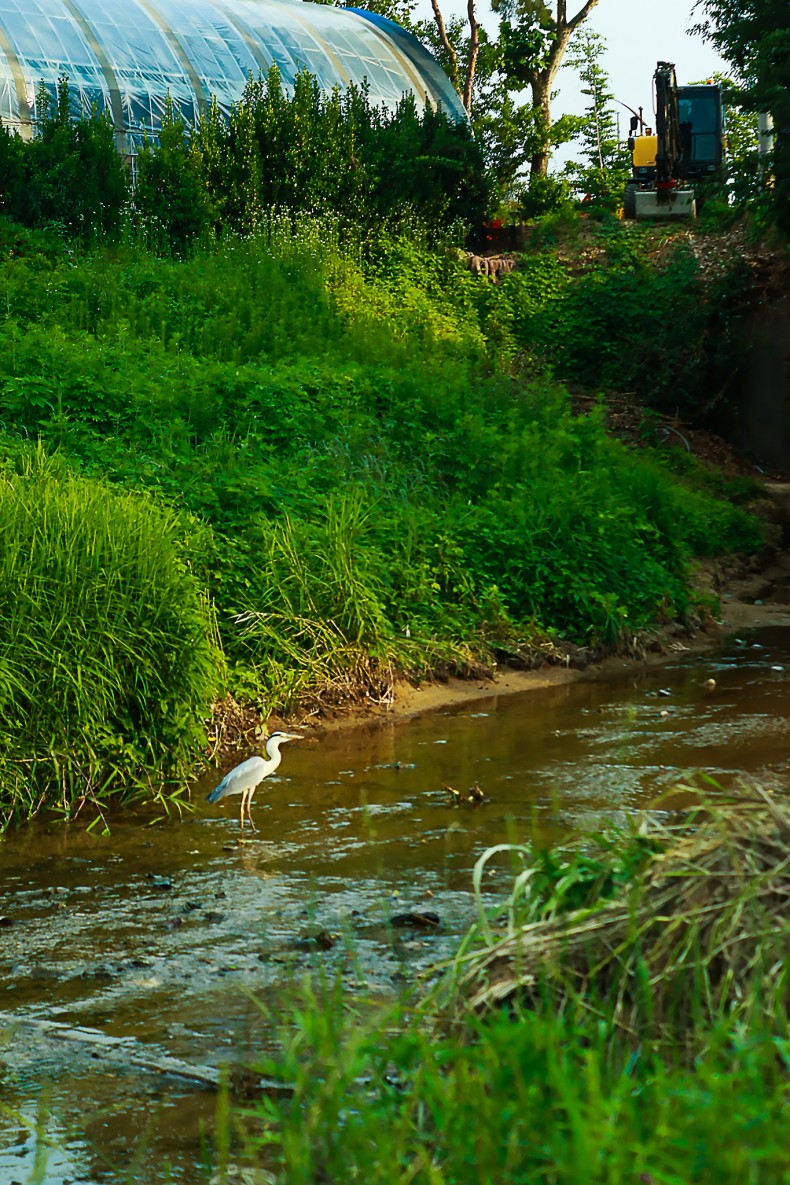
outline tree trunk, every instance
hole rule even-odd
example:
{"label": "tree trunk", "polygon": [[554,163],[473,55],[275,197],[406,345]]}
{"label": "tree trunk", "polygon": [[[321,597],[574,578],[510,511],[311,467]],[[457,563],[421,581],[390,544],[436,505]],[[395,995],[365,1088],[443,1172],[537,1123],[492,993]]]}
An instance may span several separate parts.
{"label": "tree trunk", "polygon": [[460,98],[467,115],[471,114],[472,101],[479,45],[479,23],[476,17],[476,0],[467,0],[467,13],[470,35],[467,57],[463,70],[463,86],[461,82],[461,71],[456,47],[450,41],[438,0],[431,0],[438,37],[447,57],[447,73]]}
{"label": "tree trunk", "polygon": [[531,82],[532,100],[532,106],[538,121],[538,127],[542,130],[541,143],[531,157],[530,166],[530,182],[537,177],[545,177],[547,173],[550,154],[550,140],[551,118],[550,106],[551,92],[551,82],[546,76],[544,71]]}
{"label": "tree trunk", "polygon": [[473,91],[479,45],[479,23],[476,18],[475,5],[475,0],[468,0],[467,11],[470,30],[470,41],[462,101],[467,115],[471,114]]}
{"label": "tree trunk", "polygon": [[567,0],[557,0],[556,16],[551,25],[552,39],[547,64],[540,70],[533,70],[528,78],[532,96],[532,107],[538,119],[538,126],[541,130],[541,144],[531,158],[530,183],[537,177],[546,177],[551,149],[551,90],[571,36],[577,27],[582,23],[599,1],[587,0],[574,17],[567,18]]}

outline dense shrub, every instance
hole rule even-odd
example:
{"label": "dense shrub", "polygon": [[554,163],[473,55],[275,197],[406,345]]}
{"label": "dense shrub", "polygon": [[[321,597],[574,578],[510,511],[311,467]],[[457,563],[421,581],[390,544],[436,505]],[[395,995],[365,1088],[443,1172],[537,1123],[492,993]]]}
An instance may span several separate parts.
{"label": "dense shrub", "polygon": [[[285,94],[276,65],[267,77],[249,81],[243,97],[226,121],[212,105],[194,132],[186,128],[171,102],[167,103],[159,139],[143,143],[138,158],[132,209],[136,228],[157,251],[180,253],[199,238],[229,230],[249,234],[271,219],[272,211],[340,215],[359,227],[377,228],[387,221],[406,224],[417,215],[435,234],[457,222],[468,226],[483,220],[490,188],[481,153],[468,125],[428,106],[419,114],[414,98],[405,96],[394,113],[371,105],[367,92],[354,87],[326,95],[312,75],[299,73],[292,96]],[[64,76],[54,100],[43,86],[38,97],[39,121],[35,138],[27,143],[0,125],[0,212],[33,229],[55,224],[66,237],[84,240],[118,233],[129,195],[127,173],[115,148],[111,120],[106,113],[78,116]]]}
{"label": "dense shrub", "polygon": [[37,137],[26,143],[0,124],[0,211],[25,226],[40,229],[54,224],[65,236],[86,242],[118,231],[128,196],[126,172],[115,147],[111,120],[105,113],[82,117],[73,116],[67,78],[62,78],[54,101],[43,86],[37,96],[40,119]]}
{"label": "dense shrub", "polygon": [[178,529],[173,515],[153,505],[145,495],[109,490],[103,483],[71,475],[63,460],[47,460],[40,451],[22,450],[4,462],[0,486],[0,809],[35,810],[42,797],[62,799],[64,808],[72,796],[120,784],[155,783],[188,770],[204,734],[204,716],[217,687],[219,670],[210,609],[176,541]]}
{"label": "dense shrub", "polygon": [[411,211],[436,230],[457,220],[468,225],[482,220],[490,192],[481,154],[468,126],[428,106],[419,114],[413,96],[405,96],[394,113],[372,106],[366,92],[352,86],[327,96],[308,72],[297,75],[292,96],[285,95],[276,65],[265,79],[249,80],[243,97],[226,121],[211,107],[192,136],[169,108],[159,143],[146,146],[140,154],[135,206],[144,223],[164,224],[170,244],[178,249],[202,231],[230,229],[248,234],[263,224],[271,210],[339,215],[359,226],[375,227],[392,218],[402,219]]}
{"label": "dense shrub", "polygon": [[571,245],[565,240],[557,251],[550,242],[521,258],[518,270],[506,276],[497,295],[478,290],[475,294],[486,325],[489,318],[508,319],[515,345],[537,366],[551,371],[557,378],[588,390],[627,390],[645,404],[699,420],[709,413],[730,385],[745,357],[739,327],[749,307],[750,279],[748,265],[738,257],[717,270],[715,277],[702,275],[697,255],[685,236],[674,236],[610,219],[597,226],[588,222]]}

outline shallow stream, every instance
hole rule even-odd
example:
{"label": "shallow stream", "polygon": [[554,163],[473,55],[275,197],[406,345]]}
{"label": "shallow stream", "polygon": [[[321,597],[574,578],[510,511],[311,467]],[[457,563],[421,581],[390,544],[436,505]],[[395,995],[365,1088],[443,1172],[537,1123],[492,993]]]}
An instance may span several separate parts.
{"label": "shallow stream", "polygon": [[[157,821],[146,811],[116,813],[108,836],[85,832],[85,821],[36,823],[0,840],[0,1185],[35,1180],[51,1185],[122,1180],[193,1185],[209,1180],[203,1167],[217,1096],[183,1079],[133,1064],[169,1056],[203,1068],[241,1062],[268,1043],[268,1023],[260,1005],[312,966],[342,973],[354,990],[385,995],[452,951],[472,919],[471,870],[478,855],[490,845],[536,832],[552,838],[628,816],[697,769],[727,787],[745,776],[779,789],[790,786],[790,629],[774,626],[746,632],[715,655],[680,654],[667,665],[618,677],[492,699],[390,725],[335,732],[285,748],[281,774],[260,788],[253,812],[259,830],[250,842],[238,846],[238,800],[212,808],[203,801],[215,775],[195,787],[196,811],[180,820]],[[464,792],[476,782],[488,798],[481,806],[455,805],[445,785]],[[407,913],[438,914],[437,926],[391,926],[392,918]],[[42,1177],[36,1168],[37,1122],[51,1144]],[[506,869],[487,886],[491,895],[505,888]],[[67,1040],[52,1034],[51,1021],[68,1027]]]}

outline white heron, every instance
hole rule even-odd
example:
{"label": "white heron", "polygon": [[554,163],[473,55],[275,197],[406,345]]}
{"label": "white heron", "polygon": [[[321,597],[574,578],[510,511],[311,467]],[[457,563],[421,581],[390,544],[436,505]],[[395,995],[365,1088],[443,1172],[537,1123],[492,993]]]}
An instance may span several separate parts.
{"label": "white heron", "polygon": [[255,790],[262,781],[279,767],[282,758],[280,747],[282,743],[303,738],[297,734],[275,731],[268,738],[265,743],[266,759],[256,755],[235,766],[211,792],[207,797],[208,803],[215,803],[229,796],[241,794],[240,826],[243,836],[245,807],[252,831],[256,830],[253,824],[250,807]]}

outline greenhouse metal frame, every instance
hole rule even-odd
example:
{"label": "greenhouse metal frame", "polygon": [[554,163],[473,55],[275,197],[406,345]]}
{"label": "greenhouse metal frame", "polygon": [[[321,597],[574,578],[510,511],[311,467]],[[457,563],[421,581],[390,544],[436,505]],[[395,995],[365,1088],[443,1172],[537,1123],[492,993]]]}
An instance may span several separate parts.
{"label": "greenhouse metal frame", "polygon": [[119,150],[131,156],[144,135],[156,138],[168,100],[191,127],[213,99],[225,115],[241,98],[249,78],[265,76],[276,63],[287,93],[300,70],[310,72],[325,93],[353,85],[367,88],[371,104],[393,110],[405,94],[413,95],[418,109],[441,106],[454,120],[466,119],[458,95],[437,62],[413,36],[393,22],[365,10],[339,8],[293,0],[82,0],[0,0],[0,119],[26,139],[36,134],[38,93],[42,84],[54,96],[60,78],[67,77],[73,100],[82,112],[108,111]]}

